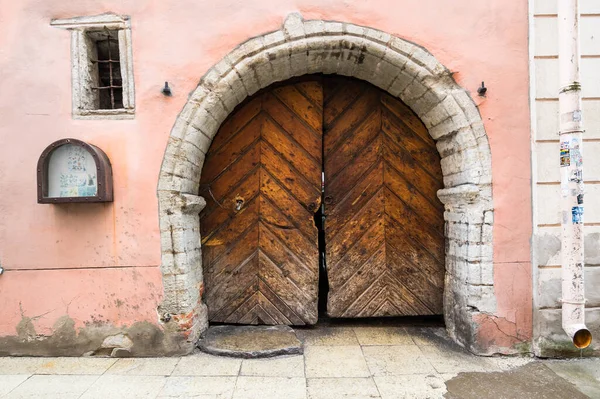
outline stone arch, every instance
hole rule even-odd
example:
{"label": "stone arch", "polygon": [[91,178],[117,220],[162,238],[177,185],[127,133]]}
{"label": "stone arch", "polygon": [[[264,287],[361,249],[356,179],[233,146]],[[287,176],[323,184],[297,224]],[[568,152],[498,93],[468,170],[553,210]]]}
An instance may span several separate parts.
{"label": "stone arch", "polygon": [[346,23],[317,20],[304,21],[298,13],[288,16],[281,30],[250,39],[234,49],[204,75],[177,119],[170,135],[160,173],[158,188],[164,297],[158,313],[166,331],[184,337],[187,347],[191,348],[200,334],[208,326],[206,308],[200,299],[203,288],[199,221],[198,214],[205,205],[204,199],[198,196],[200,178],[205,155],[222,122],[245,98],[275,82],[311,73],[338,74],[365,80],[399,98],[421,118],[435,141],[440,155],[445,188],[437,193],[445,206],[446,270],[444,310],[447,329],[451,337],[475,352],[485,351],[477,346],[477,313],[495,313],[495,299],[493,287],[492,238],[493,211],[491,181],[492,177],[490,147],[480,114],[469,94],[455,82],[450,72],[422,47],[378,30]]}

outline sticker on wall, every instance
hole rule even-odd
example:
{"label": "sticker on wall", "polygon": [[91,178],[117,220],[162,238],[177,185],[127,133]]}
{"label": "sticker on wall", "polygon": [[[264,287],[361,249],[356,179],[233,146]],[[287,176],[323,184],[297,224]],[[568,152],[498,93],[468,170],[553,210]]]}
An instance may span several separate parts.
{"label": "sticker on wall", "polygon": [[565,225],[569,222],[569,212],[567,211],[563,211],[562,214],[562,224],[566,224]]}
{"label": "sticker on wall", "polygon": [[570,154],[571,162],[576,165],[574,166],[581,167],[582,165],[582,154],[580,149],[579,140],[575,138],[571,139]]}
{"label": "sticker on wall", "polygon": [[569,177],[569,181],[572,182],[576,183],[580,183],[583,181],[582,174],[582,170],[580,169],[576,169],[571,171],[571,175]]}
{"label": "sticker on wall", "polygon": [[583,207],[581,206],[574,206],[576,207],[572,207],[572,223],[575,224],[579,224],[583,223]]}
{"label": "sticker on wall", "polygon": [[569,143],[567,142],[561,142],[560,153],[560,166],[563,167],[570,166],[570,156]]}

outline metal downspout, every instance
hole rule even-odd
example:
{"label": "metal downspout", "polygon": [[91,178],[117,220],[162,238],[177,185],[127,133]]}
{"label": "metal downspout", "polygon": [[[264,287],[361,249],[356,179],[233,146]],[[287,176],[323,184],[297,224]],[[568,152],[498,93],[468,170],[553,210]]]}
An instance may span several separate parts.
{"label": "metal downspout", "polygon": [[579,0],[557,0],[558,6],[560,82],[559,102],[560,116],[560,152],[562,231],[561,245],[562,293],[562,327],[577,348],[586,348],[591,344],[592,336],[585,324],[584,263],[584,244],[583,203],[584,193],[582,153],[583,126],[581,100],[579,30]]}

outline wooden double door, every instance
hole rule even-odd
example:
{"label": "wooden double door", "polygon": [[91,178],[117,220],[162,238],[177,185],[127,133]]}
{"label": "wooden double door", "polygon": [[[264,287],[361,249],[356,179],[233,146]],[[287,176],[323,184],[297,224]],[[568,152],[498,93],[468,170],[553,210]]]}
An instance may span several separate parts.
{"label": "wooden double door", "polygon": [[207,154],[202,173],[200,193],[208,203],[200,215],[205,293],[210,321],[245,324],[315,324],[318,318],[319,272],[319,232],[314,215],[324,201],[326,257],[328,283],[327,314],[331,317],[366,317],[441,314],[444,274],[443,207],[435,195],[443,183],[438,152],[425,127],[415,114],[399,100],[366,82],[334,76],[312,76],[263,90],[238,107],[222,125]]}

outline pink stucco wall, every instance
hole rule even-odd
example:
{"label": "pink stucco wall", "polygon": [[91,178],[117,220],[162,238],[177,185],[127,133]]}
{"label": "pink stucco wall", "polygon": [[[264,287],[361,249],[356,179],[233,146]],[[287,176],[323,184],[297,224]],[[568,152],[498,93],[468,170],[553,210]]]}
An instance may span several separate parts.
{"label": "pink stucco wall", "polygon": [[[137,321],[157,322],[155,310],[161,299],[160,250],[156,188],[162,157],[172,124],[202,75],[235,46],[253,36],[278,29],[286,15],[297,10],[306,18],[345,21],[380,29],[422,45],[454,73],[456,80],[476,98],[490,141],[492,152],[495,214],[494,235],[495,282],[500,323],[482,323],[482,340],[498,346],[511,346],[514,335],[526,340],[531,336],[531,277],[530,256],[531,214],[528,85],[527,1],[409,0],[321,0],[123,1],[0,0],[0,139],[0,262],[7,272],[0,277],[1,306],[0,335],[15,335],[15,327],[24,316],[32,317],[37,333],[49,334],[58,316],[71,315],[79,327],[97,320],[116,325],[127,325]],[[131,16],[137,115],[134,120],[118,121],[75,120],[71,118],[70,32],[48,26],[51,19],[113,12]],[[116,200],[107,204],[37,205],[35,171],[38,156],[49,143],[65,136],[81,139],[102,148],[112,160]],[[487,99],[477,98],[476,89],[483,79],[489,89]],[[175,95],[168,99],[159,92],[167,80]]]}

